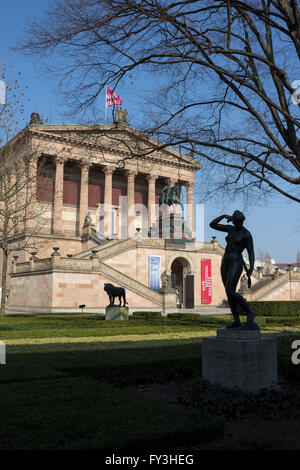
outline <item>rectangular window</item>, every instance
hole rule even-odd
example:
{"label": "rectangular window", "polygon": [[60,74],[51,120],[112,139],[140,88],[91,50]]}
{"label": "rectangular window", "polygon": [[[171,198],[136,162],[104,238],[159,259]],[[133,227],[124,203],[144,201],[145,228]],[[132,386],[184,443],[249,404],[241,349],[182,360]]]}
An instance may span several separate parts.
{"label": "rectangular window", "polygon": [[147,190],[135,190],[134,199],[135,204],[142,204],[147,207],[148,203],[148,194]]}
{"label": "rectangular window", "polygon": [[38,174],[37,179],[37,184],[36,197],[37,201],[53,203],[54,197],[55,175],[50,173],[44,172],[42,174]]}
{"label": "rectangular window", "polygon": [[89,208],[96,208],[98,203],[104,203],[104,183],[89,183],[88,190],[88,204]]}
{"label": "rectangular window", "polygon": [[120,186],[114,186],[112,189],[112,205],[117,206],[119,206],[119,197],[122,196],[126,196],[126,187]]}
{"label": "rectangular window", "polygon": [[80,199],[80,180],[68,178],[64,177],[63,198],[63,204],[66,205],[71,205],[77,207],[79,207]]}

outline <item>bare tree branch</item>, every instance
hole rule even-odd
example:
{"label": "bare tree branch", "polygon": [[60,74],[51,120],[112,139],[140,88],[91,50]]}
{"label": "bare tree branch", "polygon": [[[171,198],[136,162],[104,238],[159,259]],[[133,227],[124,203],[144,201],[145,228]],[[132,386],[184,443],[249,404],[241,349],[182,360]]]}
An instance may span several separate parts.
{"label": "bare tree branch", "polygon": [[[246,1],[224,0],[186,0],[169,2],[160,0],[139,1],[135,0],[55,0],[41,23],[32,23],[28,28],[27,39],[18,49],[31,54],[47,55],[63,59],[56,71],[62,77],[61,90],[70,107],[70,114],[83,113],[90,108],[106,85],[115,87],[135,71],[141,71],[147,77],[156,77],[158,100],[153,86],[151,99],[147,101],[146,125],[140,125],[141,131],[161,140],[162,145],[184,145],[187,151],[193,151],[195,157],[216,169],[216,164],[226,168],[225,182],[231,187],[235,181],[238,186],[243,181],[245,190],[250,194],[252,189],[271,190],[300,203],[299,179],[300,165],[299,115],[300,111],[300,99],[295,103],[294,81],[300,78],[300,12],[297,0],[250,0]],[[135,155],[137,150],[131,149],[131,153]]]}

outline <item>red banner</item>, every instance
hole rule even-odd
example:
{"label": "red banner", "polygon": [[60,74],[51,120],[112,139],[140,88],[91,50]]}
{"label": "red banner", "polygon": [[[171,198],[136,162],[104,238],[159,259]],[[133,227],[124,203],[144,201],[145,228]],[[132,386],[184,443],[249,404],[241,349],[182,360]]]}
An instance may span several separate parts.
{"label": "red banner", "polygon": [[201,303],[211,303],[212,301],[212,286],[211,265],[211,259],[202,259],[201,262]]}

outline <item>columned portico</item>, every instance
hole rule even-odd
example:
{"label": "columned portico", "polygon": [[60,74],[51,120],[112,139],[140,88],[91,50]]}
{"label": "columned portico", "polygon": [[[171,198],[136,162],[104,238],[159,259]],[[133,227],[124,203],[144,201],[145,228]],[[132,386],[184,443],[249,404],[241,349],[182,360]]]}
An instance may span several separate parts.
{"label": "columned portico", "polygon": [[[187,189],[187,204],[190,206],[186,212],[186,221],[189,228],[193,230],[194,220],[193,206],[194,172],[202,166],[185,156],[178,166],[169,157],[173,150],[159,152],[148,157],[135,158],[126,160],[126,151],[115,148],[105,156],[99,154],[95,146],[95,153],[88,158],[86,145],[86,141],[78,140],[77,146],[66,146],[67,132],[63,126],[64,133],[61,137],[65,142],[58,143],[60,137],[56,136],[56,140],[50,153],[48,148],[42,148],[38,154],[46,156],[47,163],[44,167],[40,165],[41,173],[38,173],[37,208],[42,211],[46,207],[45,216],[43,216],[43,233],[75,237],[80,240],[86,216],[90,212],[92,220],[97,230],[109,238],[133,237],[138,233],[140,237],[147,237],[147,229],[160,226],[158,199],[164,186],[169,182],[171,188],[185,185]],[[161,217],[165,219],[169,216],[176,216],[176,221],[180,220],[181,212],[180,205],[169,206],[165,205]],[[127,196],[127,214],[124,215],[127,221],[127,228],[124,233],[120,228],[119,223],[123,218],[123,214],[119,198]],[[147,207],[148,215],[141,208],[140,204]],[[86,236],[82,238],[81,243],[88,244]],[[124,157],[124,165],[120,165],[120,161]],[[52,212],[52,216],[47,215],[47,211]],[[135,203],[139,205],[135,210]],[[96,233],[91,231],[93,237]],[[51,161],[55,161],[55,167]]]}
{"label": "columned portico", "polygon": [[[56,167],[55,170],[52,227],[52,233],[57,234],[63,234],[63,223],[64,187],[64,168],[67,161],[65,157],[59,156],[55,158]],[[113,204],[113,174],[116,169],[114,165],[107,165],[102,167],[104,175],[104,191],[103,231],[104,235],[110,238],[112,235],[112,226],[113,220],[112,216]],[[83,159],[78,159],[76,163],[81,167],[80,183],[78,179],[78,186],[80,193],[79,204],[76,206],[79,213],[79,222],[77,235],[81,235],[84,222],[89,210],[89,176],[91,164]],[[140,191],[135,186],[135,178],[139,173],[133,169],[127,169],[123,174],[127,179],[127,237],[130,238],[135,235],[136,228],[133,223],[135,219],[136,215],[134,208],[135,200],[135,190]],[[148,185],[144,188],[147,190],[148,229],[153,226],[157,220],[158,212],[156,205],[156,185],[159,175],[149,173],[145,175]],[[191,181],[177,180],[179,179],[168,177],[164,179],[169,182],[171,186],[185,184],[187,191],[187,211],[186,218],[188,227],[194,234],[194,199],[193,194],[195,183]],[[170,209],[167,205],[164,209],[164,217],[168,216]],[[116,174],[116,179],[120,178],[120,174]],[[181,208],[176,206],[176,213]],[[103,198],[99,203],[103,202]]]}

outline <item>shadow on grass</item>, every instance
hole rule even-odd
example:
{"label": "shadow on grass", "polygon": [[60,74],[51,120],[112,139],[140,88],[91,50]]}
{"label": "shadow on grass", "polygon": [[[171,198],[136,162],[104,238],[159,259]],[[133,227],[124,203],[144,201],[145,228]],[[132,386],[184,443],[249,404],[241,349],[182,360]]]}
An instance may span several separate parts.
{"label": "shadow on grass", "polygon": [[119,388],[125,385],[158,380],[178,379],[201,371],[199,345],[179,345],[177,346],[105,351],[85,350],[66,352],[54,352],[26,354],[19,352],[8,356],[6,366],[1,366],[1,387],[0,404],[2,412],[0,431],[0,449],[98,449],[127,450],[166,449],[182,445],[205,443],[223,435],[224,422],[201,410],[190,410],[183,406],[163,403],[143,397],[137,393]]}
{"label": "shadow on grass", "polygon": [[[180,447],[201,446],[222,438],[224,427],[223,421],[201,409],[190,409],[181,405],[168,404],[144,397],[134,391],[124,387],[145,383],[161,383],[173,380],[179,381],[194,377],[201,376],[201,346],[200,341],[185,345],[180,340],[160,346],[153,345],[151,341],[142,347],[123,347],[119,349],[102,350],[100,342],[90,346],[86,344],[85,348],[59,351],[55,350],[55,345],[43,352],[44,345],[40,345],[34,353],[27,345],[8,348],[7,365],[0,366],[1,374],[0,378],[1,388],[0,402],[2,419],[0,429],[0,449],[106,449],[116,450],[160,449],[165,450]],[[299,337],[299,332],[289,332],[288,336],[278,337],[278,361],[280,373],[287,373],[292,380],[300,380],[297,366],[290,367],[291,341]]]}

